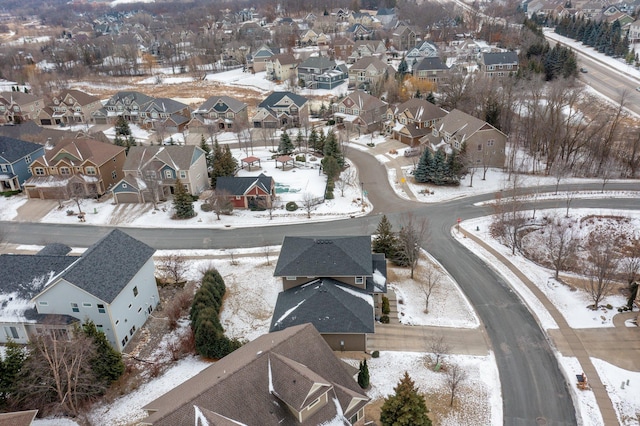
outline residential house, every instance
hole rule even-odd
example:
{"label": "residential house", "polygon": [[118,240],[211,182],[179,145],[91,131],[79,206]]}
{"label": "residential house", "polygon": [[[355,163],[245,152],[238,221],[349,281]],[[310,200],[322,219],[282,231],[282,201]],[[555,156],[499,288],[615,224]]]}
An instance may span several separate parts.
{"label": "residential house", "polygon": [[0,192],[21,190],[23,183],[32,176],[30,172],[30,166],[34,160],[38,159],[45,155],[45,147],[42,145],[4,136],[0,136]]}
{"label": "residential house", "polygon": [[395,8],[379,8],[375,16],[384,28],[388,28],[391,24],[396,18]]}
{"label": "residential house", "polygon": [[38,116],[38,120],[41,125],[71,125],[81,123],[90,123],[92,114],[102,108],[102,104],[99,98],[81,91],[73,89],[62,90],[60,94],[53,96],[51,100],[41,112]]}
{"label": "residential house", "polygon": [[289,81],[292,77],[297,84],[296,75],[296,70],[298,62],[292,54],[284,53],[286,54],[281,54],[275,55],[266,60],[265,64],[266,68],[266,74],[265,79],[277,81]]}
{"label": "residential house", "polygon": [[261,174],[258,176],[244,176],[240,177],[234,176],[217,177],[216,182],[216,190],[227,195],[234,208],[246,209],[267,208],[271,206],[276,195],[275,190],[275,182],[272,177]]}
{"label": "residential house", "polygon": [[347,59],[347,63],[353,63],[360,59],[360,58],[373,56],[385,62],[387,58],[387,48],[382,40],[356,40],[351,54]]}
{"label": "residential house", "polygon": [[345,31],[345,35],[350,38],[354,40],[359,40],[370,39],[373,35],[373,30],[364,26],[363,24],[356,23],[348,27]]}
{"label": "residential house", "polygon": [[421,138],[420,142],[434,152],[441,148],[448,152],[455,150],[459,151],[465,144],[467,153],[473,165],[481,166],[504,168],[505,158],[505,150],[507,135],[484,121],[458,110],[454,109],[441,119],[440,124],[433,128],[431,133]]}
{"label": "residential house", "polygon": [[352,39],[343,37],[335,40],[332,44],[333,48],[333,52],[336,58],[346,61],[348,57],[352,54],[354,47],[355,43]]}
{"label": "residential house", "polygon": [[416,45],[416,32],[408,25],[403,22],[399,22],[394,29],[391,37],[391,41],[393,45],[397,50],[404,51],[408,50]]}
{"label": "residential house", "polygon": [[25,121],[31,120],[37,117],[44,106],[44,98],[28,93],[8,91],[6,92],[0,92],[0,124],[7,123],[12,123],[19,124]]}
{"label": "residential house", "polygon": [[364,426],[364,408],[369,400],[354,378],[358,370],[337,358],[313,326],[306,324],[260,336],[205,369],[190,379],[143,407],[148,416],[141,421],[140,425],[169,426],[218,425],[260,425],[269,426],[292,425],[310,426],[334,424]]}
{"label": "residential house", "polygon": [[154,98],[138,92],[132,91],[121,91],[112,96],[106,103],[103,108],[93,113],[92,118],[93,122],[97,124],[114,124],[120,116],[129,122],[135,124],[141,124],[142,120],[141,112]]}
{"label": "residential house", "polygon": [[266,70],[266,62],[273,56],[280,52],[275,49],[269,47],[265,45],[263,45],[248,57],[248,68],[253,72],[261,72]]}
{"label": "residential house", "polygon": [[437,57],[425,57],[416,64],[412,66],[412,74],[421,81],[426,81],[434,83],[435,88],[447,83],[449,81],[451,73],[450,68],[445,65],[442,61],[441,58],[436,56]]}
{"label": "residential house", "polygon": [[313,29],[309,29],[309,30],[304,31],[300,37],[299,41],[299,45],[304,46],[310,46],[317,45],[317,41],[319,34],[315,31]]}
{"label": "residential house", "polygon": [[281,128],[298,127],[308,120],[309,112],[309,104],[306,98],[290,92],[273,92],[257,106],[257,110],[252,118],[253,128]]}
{"label": "residential house", "polygon": [[348,17],[349,24],[360,24],[366,27],[371,28],[376,24],[380,22],[367,12],[358,12],[352,11]]}
{"label": "residential house", "polygon": [[349,87],[354,87],[357,89],[367,89],[380,83],[389,78],[393,78],[395,75],[395,70],[389,65],[375,57],[369,56],[360,59],[349,68]]}
{"label": "residential house", "polygon": [[175,185],[178,177],[188,193],[198,195],[209,187],[206,159],[206,153],[198,146],[186,145],[184,146],[137,146],[131,147],[123,167],[124,178],[113,185],[112,192],[116,203],[127,203],[156,202],[166,200],[170,194],[175,193]]}
{"label": "residential house", "polygon": [[312,89],[331,89],[343,83],[348,77],[348,71],[346,67],[341,67],[337,66],[335,61],[325,56],[312,56],[300,63],[297,70],[299,82],[304,83],[305,87]]}
{"label": "residential house", "polygon": [[77,138],[62,140],[50,150],[46,151],[45,155],[34,160],[29,167],[32,176],[25,182],[24,187],[29,198],[52,199],[66,199],[77,196],[86,197],[94,197],[102,195],[124,176],[122,171],[126,156],[124,147],[87,138]]}
{"label": "residential house", "polygon": [[278,296],[271,325],[270,331],[277,331],[293,326],[310,322],[315,326],[333,350],[366,351],[366,334],[374,333],[375,306],[381,304],[381,296],[386,293],[386,261],[383,254],[371,253],[371,236],[341,236],[339,237],[285,237],[274,273],[275,277],[282,278],[283,290]]}
{"label": "residential house", "polygon": [[425,100],[416,98],[413,98],[394,107],[389,107],[387,111],[387,116],[391,133],[393,138],[411,146],[419,145],[419,139],[431,132],[432,128],[438,125],[447,112],[441,108]]}
{"label": "residential house", "polygon": [[99,331],[103,331],[111,344],[117,351],[122,351],[138,329],[145,323],[147,318],[160,302],[154,274],[155,268],[153,258],[155,249],[115,228],[86,250],[75,262],[45,283],[41,291],[32,300],[39,314],[66,315],[84,321],[88,319],[94,322]]}
{"label": "residential house", "polygon": [[517,53],[512,51],[506,51],[504,52],[500,52],[482,53],[481,55],[479,64],[481,72],[490,77],[499,77],[517,74],[519,61]]}
{"label": "residential house", "polygon": [[0,255],[0,269],[5,272],[0,279],[0,299],[4,307],[0,312],[0,322],[5,333],[0,333],[0,342],[6,342],[8,338],[20,343],[27,343],[33,334],[52,331],[61,336],[67,335],[74,323],[90,320],[102,331],[115,349],[121,351],[157,305],[159,298],[155,281],[153,257],[154,249],[115,228],[95,243],[80,256],[69,256],[70,248],[61,244],[48,245],[35,255],[9,254]]}
{"label": "residential house", "polygon": [[409,50],[405,56],[405,60],[407,64],[411,67],[419,62],[424,58],[431,57],[435,57],[439,56],[437,47],[433,44],[427,41],[424,42]]}
{"label": "residential house", "polygon": [[[247,104],[234,98],[222,95],[224,96],[214,96],[209,98],[193,112],[194,118],[203,126],[213,126],[216,130],[225,131],[236,131],[237,128],[242,128],[248,123]],[[194,128],[194,123],[191,123],[190,128]]]}
{"label": "residential house", "polygon": [[386,118],[387,104],[383,101],[360,90],[358,90],[346,96],[338,102],[333,105],[333,113],[338,125],[343,126],[349,130],[356,130],[359,132],[370,132],[381,129],[382,125]]}
{"label": "residential house", "polygon": [[31,426],[35,420],[38,410],[29,410],[25,411],[13,412],[0,413],[0,424],[8,426]]}
{"label": "residential house", "polygon": [[629,29],[628,37],[630,43],[637,43],[640,39],[640,19],[636,19],[635,21],[630,24]]}
{"label": "residential house", "polygon": [[259,24],[253,21],[248,21],[250,22],[245,22],[240,25],[237,30],[238,36],[244,39],[257,41],[262,40],[269,40],[269,31]]}

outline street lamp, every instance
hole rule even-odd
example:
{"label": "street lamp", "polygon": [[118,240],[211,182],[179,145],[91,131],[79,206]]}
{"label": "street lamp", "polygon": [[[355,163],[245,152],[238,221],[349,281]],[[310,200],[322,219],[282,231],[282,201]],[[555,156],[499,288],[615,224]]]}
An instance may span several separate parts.
{"label": "street lamp", "polygon": [[364,208],[364,182],[360,182],[361,190],[361,204]]}

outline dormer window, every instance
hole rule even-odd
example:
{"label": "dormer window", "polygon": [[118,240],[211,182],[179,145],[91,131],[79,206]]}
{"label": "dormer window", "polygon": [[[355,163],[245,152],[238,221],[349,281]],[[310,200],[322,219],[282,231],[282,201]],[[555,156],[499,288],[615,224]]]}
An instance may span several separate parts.
{"label": "dormer window", "polygon": [[360,276],[356,276],[358,277],[355,277],[355,284],[360,285],[364,283],[364,277]]}

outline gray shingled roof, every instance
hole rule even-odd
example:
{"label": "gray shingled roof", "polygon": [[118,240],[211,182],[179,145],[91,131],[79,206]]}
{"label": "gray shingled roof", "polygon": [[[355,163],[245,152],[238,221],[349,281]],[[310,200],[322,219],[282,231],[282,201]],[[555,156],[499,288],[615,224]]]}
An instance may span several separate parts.
{"label": "gray shingled roof", "polygon": [[374,333],[374,309],[372,296],[364,291],[329,278],[322,278],[300,286],[279,293],[271,323],[270,332],[282,330],[292,326],[307,323],[312,323],[320,333]]}
{"label": "gray shingled roof", "polygon": [[336,62],[324,56],[314,56],[308,58],[299,64],[299,68],[314,68],[323,69],[332,68],[336,66]]}
{"label": "gray shingled roof", "polygon": [[216,190],[223,191],[231,195],[242,195],[255,184],[266,192],[271,194],[271,186],[273,178],[265,175],[261,173],[258,177],[245,177],[228,176],[218,177],[216,180]]}
{"label": "gray shingled roof", "polygon": [[79,260],[79,257],[54,255],[38,255],[38,256],[18,254],[4,254],[0,256],[0,271],[2,271],[0,278],[0,301],[3,295],[7,295],[16,292],[19,297],[29,300],[42,290],[47,282],[54,276],[62,271],[74,262]]}
{"label": "gray shingled roof", "polygon": [[482,53],[483,63],[486,65],[513,64],[518,64],[518,57],[516,52],[493,52],[489,53]]}
{"label": "gray shingled roof", "polygon": [[140,270],[145,263],[153,256],[155,249],[119,230],[115,229],[94,244],[81,256],[80,260],[60,276],[67,281],[106,302],[111,303],[121,291]]}
{"label": "gray shingled roof", "polygon": [[289,92],[273,92],[258,105],[258,108],[270,108],[277,105],[285,96],[289,98],[299,107],[303,106],[307,101],[305,97]]}
{"label": "gray shingled roof", "polygon": [[70,247],[64,244],[60,243],[53,243],[47,245],[40,250],[35,256],[65,256],[71,251]]}
{"label": "gray shingled roof", "polygon": [[30,154],[42,148],[42,145],[4,136],[0,136],[0,162],[7,163],[13,163]]}
{"label": "gray shingled roof", "polygon": [[432,70],[448,70],[449,68],[442,62],[441,58],[437,57],[425,57],[413,68],[417,71]]}
{"label": "gray shingled roof", "polygon": [[367,276],[372,274],[372,263],[371,240],[370,236],[303,237],[295,237],[285,236],[275,270],[274,276],[306,276],[311,277],[334,276]]}
{"label": "gray shingled roof", "polygon": [[215,96],[209,98],[201,105],[196,112],[208,111],[211,109],[220,101],[226,105],[230,110],[237,113],[248,107],[247,104],[236,99],[228,96]]}
{"label": "gray shingled roof", "polygon": [[[336,405],[330,400],[336,396],[343,411],[354,401],[352,409],[343,413],[348,418],[362,408],[368,399],[359,387],[345,364],[335,356],[328,345],[311,324],[305,324],[278,332],[262,335],[207,368],[192,378],[142,408],[154,412],[142,423],[160,426],[178,426],[195,424],[195,407],[203,411],[206,417],[220,425],[235,424],[274,426],[316,426],[337,416]],[[282,401],[270,389],[270,384],[278,380],[281,370],[270,361],[277,355],[281,358],[286,358],[315,374],[334,386],[334,391],[329,391],[330,402],[301,424]],[[293,389],[298,389],[297,380],[288,384]],[[232,420],[237,423],[216,422],[221,419]],[[288,372],[287,377],[294,377]]]}
{"label": "gray shingled roof", "polygon": [[189,170],[196,153],[195,151],[201,150],[198,146],[192,145],[170,145],[166,146],[135,146],[131,147],[128,153],[123,167],[123,171],[135,174],[138,170],[146,167],[150,161],[158,160],[176,170]]}

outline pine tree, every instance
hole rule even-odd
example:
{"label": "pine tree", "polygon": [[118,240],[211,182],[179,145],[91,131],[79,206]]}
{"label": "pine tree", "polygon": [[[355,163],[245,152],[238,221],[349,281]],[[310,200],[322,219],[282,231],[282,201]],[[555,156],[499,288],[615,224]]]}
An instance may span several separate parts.
{"label": "pine tree", "polygon": [[287,155],[291,154],[294,150],[294,146],[287,132],[285,130],[281,135],[280,142],[278,148],[278,153],[282,155]]}
{"label": "pine tree", "polygon": [[177,178],[174,187],[175,188],[173,200],[173,204],[175,211],[175,217],[179,219],[187,219],[191,218],[195,216],[195,212],[193,206],[193,198],[187,191],[179,178]]}
{"label": "pine tree", "polygon": [[431,426],[432,423],[428,416],[428,410],[425,403],[424,397],[419,394],[414,382],[410,377],[406,371],[403,377],[394,389],[395,394],[387,397],[381,409],[380,420],[383,426]]}
{"label": "pine tree", "polygon": [[326,156],[321,162],[323,170],[326,175],[328,180],[333,181],[336,179],[340,172],[340,167],[337,160],[332,156]]}
{"label": "pine tree", "polygon": [[205,153],[205,158],[207,166],[207,167],[211,167],[211,149],[205,139],[204,134],[202,134],[201,137],[200,147]]}
{"label": "pine tree", "polygon": [[215,190],[217,178],[223,176],[233,176],[238,166],[237,160],[234,158],[228,145],[223,148],[219,145],[217,139],[214,142],[214,147],[212,153],[212,160],[211,185]]}
{"label": "pine tree", "polygon": [[447,169],[447,165],[444,151],[440,149],[435,154],[433,158],[433,172],[431,175],[431,179],[434,184],[438,185],[442,185],[446,183],[446,177],[448,174]]}
{"label": "pine tree", "polygon": [[9,342],[5,344],[5,350],[4,359],[0,356],[0,409],[6,407],[7,401],[14,392],[15,392],[17,383],[26,358],[26,354],[23,347],[10,340]]}
{"label": "pine tree", "polygon": [[436,103],[435,97],[433,93],[434,92],[429,92],[429,94],[427,94],[426,100],[431,103],[435,105]]}
{"label": "pine tree", "polygon": [[308,140],[308,145],[311,149],[315,151],[318,143],[318,134],[315,129],[314,127],[310,132]]}
{"label": "pine tree", "polygon": [[125,366],[122,359],[122,355],[111,346],[103,332],[99,331],[94,323],[89,320],[82,327],[82,331],[95,342],[97,352],[95,357],[90,360],[91,367],[98,379],[103,381],[107,386],[118,379],[125,372]]}
{"label": "pine tree", "polygon": [[131,134],[131,130],[129,124],[129,123],[124,117],[120,116],[117,121],[115,125],[115,135],[130,136]]}
{"label": "pine tree", "polygon": [[399,81],[402,82],[404,78],[408,71],[408,67],[404,54],[398,66],[397,72]]}
{"label": "pine tree", "polygon": [[329,156],[334,157],[340,167],[344,167],[344,157],[342,153],[335,134],[332,130],[327,135],[323,148],[323,154],[325,158]]}
{"label": "pine tree", "polygon": [[419,183],[425,183],[430,182],[432,178],[430,175],[432,167],[433,158],[429,149],[425,148],[423,153],[414,172],[414,179]]}
{"label": "pine tree", "polygon": [[365,360],[360,362],[358,376],[357,381],[359,385],[362,389],[366,389],[369,388],[370,382],[369,372],[367,364],[366,359]]}
{"label": "pine tree", "polygon": [[300,129],[299,128],[296,138],[296,145],[299,151],[301,151],[304,143],[304,138]]}
{"label": "pine tree", "polygon": [[397,244],[397,237],[393,231],[392,226],[387,217],[383,215],[376,230],[376,236],[373,240],[372,247],[373,252],[378,253],[384,253],[387,259],[393,259],[395,256]]}
{"label": "pine tree", "polygon": [[325,134],[324,133],[322,129],[321,129],[318,135],[318,137],[315,147],[314,145],[314,149],[316,152],[323,153],[324,151],[324,146],[326,142]]}

